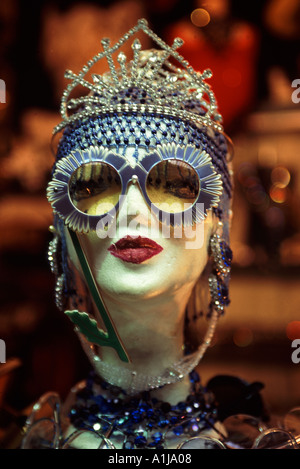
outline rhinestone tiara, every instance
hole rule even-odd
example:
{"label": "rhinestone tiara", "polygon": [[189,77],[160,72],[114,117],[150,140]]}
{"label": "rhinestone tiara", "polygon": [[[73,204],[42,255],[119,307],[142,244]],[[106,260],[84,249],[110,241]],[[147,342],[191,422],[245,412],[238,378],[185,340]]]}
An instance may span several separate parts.
{"label": "rhinestone tiara", "polygon": [[[75,121],[98,115],[133,113],[163,115],[193,122],[201,126],[206,126],[223,133],[222,118],[218,111],[215,96],[209,84],[204,81],[212,76],[212,72],[207,69],[202,73],[196,72],[193,68],[176,50],[183,44],[183,40],[179,38],[175,39],[172,46],[168,45],[149,28],[146,19],[140,19],[135,26],[131,29],[115,44],[111,46],[108,37],[101,40],[103,51],[97,54],[76,74],[70,70],[65,71],[65,78],[72,80],[63,93],[60,111],[63,120],[53,130],[54,135],[65,127]],[[142,50],[140,39],[136,38],[132,41],[133,58],[128,62],[126,55],[120,50],[124,43],[140,31],[144,32],[159,49]],[[103,75],[93,74],[91,70],[94,65],[102,59],[107,59],[109,70]],[[88,91],[87,95],[71,98],[70,95],[77,86],[83,87]],[[118,52],[117,67],[113,58],[113,54]],[[87,80],[87,74],[91,75],[92,80]]]}

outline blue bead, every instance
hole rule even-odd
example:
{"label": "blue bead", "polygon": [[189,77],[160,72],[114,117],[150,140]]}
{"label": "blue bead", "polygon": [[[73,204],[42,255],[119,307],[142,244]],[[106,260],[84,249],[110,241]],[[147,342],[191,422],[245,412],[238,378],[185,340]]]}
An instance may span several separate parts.
{"label": "blue bead", "polygon": [[134,449],[134,443],[130,441],[126,441],[123,446],[125,450],[126,449]]}
{"label": "blue bead", "polygon": [[144,446],[147,442],[146,438],[143,436],[140,435],[135,438],[134,443],[137,446]]}
{"label": "blue bead", "polygon": [[146,415],[149,419],[150,418],[154,416],[154,410],[152,409],[148,409],[146,413]]}
{"label": "blue bead", "polygon": [[133,412],[132,413],[131,415],[132,417],[135,422],[139,422],[141,419],[141,415],[139,411],[138,410]]}
{"label": "blue bead", "polygon": [[157,443],[161,441],[162,439],[162,433],[158,432],[156,432],[152,435],[152,439]]}
{"label": "blue bead", "polygon": [[151,448],[156,447],[157,443],[154,441],[149,443],[148,443],[147,447]]}
{"label": "blue bead", "polygon": [[183,428],[180,424],[179,426],[177,426],[173,429],[173,433],[178,436],[180,436],[183,432]]}
{"label": "blue bead", "polygon": [[162,428],[168,425],[169,424],[169,420],[163,418],[159,420],[158,425]]}
{"label": "blue bead", "polygon": [[193,371],[189,374],[190,380],[192,383],[196,383],[200,381],[200,378],[198,373],[195,370]]}

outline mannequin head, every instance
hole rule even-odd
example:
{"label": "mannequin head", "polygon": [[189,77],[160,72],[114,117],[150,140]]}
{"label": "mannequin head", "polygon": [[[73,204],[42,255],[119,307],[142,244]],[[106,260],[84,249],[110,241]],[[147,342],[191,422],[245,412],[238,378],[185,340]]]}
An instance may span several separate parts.
{"label": "mannequin head", "polygon": [[[142,54],[137,42],[133,42],[134,56],[131,66],[131,84],[125,70],[124,57],[119,54],[120,72],[115,70],[107,41],[103,45],[110,69],[110,74],[94,80],[99,89],[93,88],[89,96],[76,103],[77,109],[72,116],[64,114],[63,133],[58,146],[53,178],[48,187],[48,197],[56,215],[55,223],[56,241],[52,245],[51,256],[56,250],[62,254],[54,267],[60,283],[58,290],[62,292],[59,302],[62,309],[84,311],[98,322],[98,327],[108,328],[105,316],[97,314],[97,301],[89,292],[97,290],[116,332],[131,359],[135,369],[144,369],[147,356],[148,375],[155,375],[182,358],[184,347],[187,343],[184,325],[189,322],[185,311],[194,317],[200,299],[199,286],[206,273],[211,253],[218,262],[218,267],[214,266],[214,277],[206,278],[206,290],[210,290],[213,298],[206,303],[201,297],[201,313],[215,319],[222,313],[228,301],[227,284],[230,260],[228,242],[229,208],[231,192],[230,178],[227,163],[228,145],[223,133],[212,92],[200,77],[188,67],[189,75],[168,63],[170,71],[162,72],[168,55],[172,55],[174,50],[167,46],[164,52],[152,51]],[[115,348],[92,344],[89,335],[83,334],[81,329],[80,337],[84,347],[97,369],[97,362],[116,363]],[[138,26],[153,39],[157,38],[143,21]],[[219,247],[211,243],[212,235],[221,236],[222,242]],[[138,82],[134,74],[145,79]],[[220,268],[224,258],[228,265]],[[115,87],[112,93],[107,83]],[[70,314],[71,319],[78,315]]]}

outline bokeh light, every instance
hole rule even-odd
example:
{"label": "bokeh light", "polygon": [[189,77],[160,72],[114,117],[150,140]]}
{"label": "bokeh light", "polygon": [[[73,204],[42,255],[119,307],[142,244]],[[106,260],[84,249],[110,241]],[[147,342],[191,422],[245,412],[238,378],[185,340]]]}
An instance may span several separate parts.
{"label": "bokeh light", "polygon": [[252,190],[248,190],[248,199],[252,204],[256,206],[256,209],[264,210],[268,207],[269,203],[269,199],[262,185],[260,184],[256,184],[255,186],[250,189]]}
{"label": "bokeh light", "polygon": [[237,176],[240,183],[245,187],[250,187],[254,184],[255,184],[256,179],[254,176],[254,172],[253,165],[250,163],[241,163],[238,169]]}
{"label": "bokeh light", "polygon": [[233,337],[233,342],[239,347],[245,347],[249,345],[253,342],[253,333],[251,329],[246,327],[240,327],[234,332]]}
{"label": "bokeh light", "polygon": [[191,20],[191,21],[195,26],[199,27],[203,27],[207,25],[210,21],[210,15],[207,10],[206,10],[202,8],[198,8],[194,10],[193,10],[190,16]]}
{"label": "bokeh light", "polygon": [[289,184],[291,177],[290,173],[285,167],[279,166],[273,169],[271,173],[271,180],[273,184],[280,188],[284,188]]}
{"label": "bokeh light", "polygon": [[286,329],[286,333],[287,337],[291,340],[300,339],[300,321],[292,321],[287,325]]}
{"label": "bokeh light", "polygon": [[233,247],[234,247],[233,251],[234,251],[235,264],[244,267],[250,266],[255,260],[255,252],[251,247],[246,244],[238,242],[235,242]]}
{"label": "bokeh light", "polygon": [[276,203],[280,204],[284,203],[287,199],[288,193],[287,189],[285,187],[281,187],[276,184],[273,184],[270,189],[269,194],[271,199]]}
{"label": "bokeh light", "polygon": [[278,207],[274,207],[275,206],[268,208],[268,209],[265,214],[265,221],[266,225],[270,228],[278,228],[284,226],[285,222],[286,221],[284,212]]}

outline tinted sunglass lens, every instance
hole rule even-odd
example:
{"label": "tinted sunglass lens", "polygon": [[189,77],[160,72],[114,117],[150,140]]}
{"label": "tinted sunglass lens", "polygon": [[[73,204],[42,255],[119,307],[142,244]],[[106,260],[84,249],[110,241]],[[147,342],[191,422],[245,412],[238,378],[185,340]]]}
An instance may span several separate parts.
{"label": "tinted sunglass lens", "polygon": [[178,213],[188,209],[195,203],[198,198],[200,187],[200,181],[197,173],[188,163],[174,159],[172,160],[165,160],[158,163],[151,169],[147,177],[146,184],[146,191],[151,203],[161,210],[170,213]]}
{"label": "tinted sunglass lens", "polygon": [[74,205],[79,211],[92,215],[102,215],[113,209],[118,203],[122,185],[120,177],[117,171],[111,166],[103,162],[92,162],[81,165],[72,175],[69,184],[69,191],[71,200]]}

